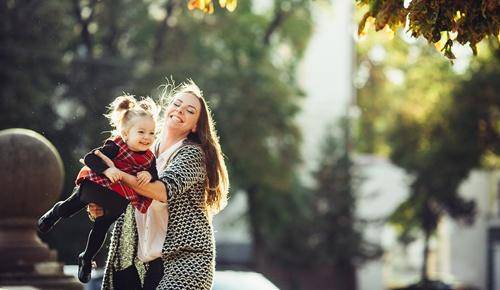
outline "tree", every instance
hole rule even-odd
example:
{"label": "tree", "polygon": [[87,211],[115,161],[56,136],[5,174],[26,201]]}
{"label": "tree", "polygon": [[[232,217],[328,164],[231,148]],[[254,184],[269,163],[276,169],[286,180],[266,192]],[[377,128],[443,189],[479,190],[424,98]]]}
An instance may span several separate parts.
{"label": "tree", "polygon": [[360,223],[355,217],[356,193],[356,185],[359,178],[356,174],[356,169],[351,159],[351,154],[349,148],[349,123],[344,119],[338,129],[342,135],[337,137],[332,127],[326,133],[318,169],[314,174],[316,185],[311,198],[312,204],[312,234],[309,240],[316,245],[314,255],[317,265],[332,265],[335,270],[334,289],[356,289],[355,267],[365,261],[378,257],[381,252],[379,247],[365,241],[362,235]]}
{"label": "tree", "polygon": [[[272,224],[282,226],[266,233],[266,237],[273,241],[267,248],[269,252],[268,268],[277,265],[288,270],[281,275],[280,286],[287,289],[308,289],[316,286],[322,289],[356,289],[356,267],[366,261],[380,256],[381,252],[380,247],[364,240],[362,233],[362,222],[355,217],[356,193],[356,185],[359,179],[356,174],[356,169],[351,160],[349,149],[347,121],[343,120],[340,126],[331,127],[325,131],[323,144],[318,168],[313,174],[315,184],[308,189],[298,182],[293,189],[293,193],[285,199],[281,196],[277,197],[282,205],[280,210],[266,217],[280,221]],[[285,273],[287,279],[283,279]]]}
{"label": "tree", "polygon": [[424,232],[425,241],[424,254],[424,262],[422,268],[422,281],[428,280],[427,269],[428,244],[430,236],[434,233],[441,216],[447,214],[456,219],[472,223],[475,211],[475,205],[473,201],[463,199],[458,193],[458,188],[460,184],[468,175],[471,170],[481,165],[482,158],[489,152],[498,155],[500,131],[498,127],[498,116],[500,112],[500,102],[493,92],[498,91],[499,87],[495,80],[500,76],[499,64],[498,59],[494,59],[493,63],[483,64],[472,76],[470,80],[466,81],[455,90],[453,98],[443,112],[434,112],[442,116],[440,121],[426,127],[422,127],[400,115],[400,123],[393,132],[392,145],[394,150],[390,157],[394,162],[407,170],[415,179],[412,183],[410,196],[393,214],[392,219],[395,223],[404,226],[404,234],[409,234],[418,227]]}
{"label": "tree", "polygon": [[[486,46],[483,54],[471,62],[469,70],[462,74],[458,74],[453,71],[450,64],[437,57],[436,53],[417,44],[407,47],[397,35],[394,39],[377,47],[383,47],[390,56],[382,60],[372,56],[373,46],[361,47],[360,64],[367,73],[367,77],[359,84],[358,102],[362,109],[359,132],[362,141],[359,147],[367,152],[388,154],[395,164],[405,169],[413,178],[411,185],[409,198],[399,206],[389,219],[399,231],[402,240],[408,241],[423,233],[425,244],[423,251],[424,262],[422,266],[421,277],[423,281],[427,281],[427,267],[428,243],[442,216],[448,215],[455,220],[472,223],[476,207],[472,201],[463,199],[458,193],[458,187],[472,169],[482,166],[498,166],[498,139],[500,132],[498,125],[500,103],[494,92],[500,88],[494,81],[500,72],[498,68],[499,61],[497,48],[490,49]],[[402,80],[390,82],[390,74],[396,70],[401,72]],[[408,64],[409,55],[414,56]],[[376,133],[370,134],[363,134],[367,131]]]}
{"label": "tree", "polygon": [[450,60],[455,58],[452,49],[455,41],[463,45],[468,43],[474,53],[477,54],[477,44],[487,37],[498,42],[500,26],[500,4],[495,0],[476,1],[434,0],[430,1],[422,0],[412,0],[406,8],[403,0],[355,0],[359,6],[368,6],[368,10],[359,23],[358,34],[362,34],[365,29],[367,22],[372,20],[377,31],[387,27],[394,31],[408,24],[408,29],[413,37],[423,36],[428,42],[436,44]]}
{"label": "tree", "polygon": [[357,43],[357,74],[355,78],[355,85],[357,89],[357,104],[360,110],[361,114],[355,130],[356,149],[365,153],[371,153],[389,156],[391,149],[389,139],[390,130],[398,123],[397,115],[401,114],[409,116],[420,123],[426,123],[430,112],[444,96],[449,96],[454,86],[459,80],[459,75],[453,71],[452,65],[447,61],[439,56],[437,52],[420,41],[414,41],[409,44],[407,39],[400,32],[392,36],[380,31],[380,33],[372,33]]}

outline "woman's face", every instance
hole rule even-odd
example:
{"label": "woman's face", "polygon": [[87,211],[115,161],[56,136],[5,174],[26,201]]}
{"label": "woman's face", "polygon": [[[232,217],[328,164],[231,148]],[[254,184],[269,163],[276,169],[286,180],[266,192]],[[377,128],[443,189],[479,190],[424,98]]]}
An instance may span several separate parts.
{"label": "woman's face", "polygon": [[175,96],[171,103],[167,106],[165,114],[165,125],[167,130],[175,130],[187,136],[191,132],[195,132],[197,123],[200,115],[201,106],[200,102],[197,97],[192,94],[188,93],[182,93]]}

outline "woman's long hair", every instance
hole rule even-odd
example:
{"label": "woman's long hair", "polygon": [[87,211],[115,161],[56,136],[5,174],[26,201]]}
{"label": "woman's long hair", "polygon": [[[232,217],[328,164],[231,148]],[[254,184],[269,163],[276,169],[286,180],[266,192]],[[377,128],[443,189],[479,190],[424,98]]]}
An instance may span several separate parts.
{"label": "woman's long hair", "polygon": [[176,86],[169,83],[164,87],[162,101],[172,102],[176,95],[188,93],[193,95],[199,100],[201,107],[196,132],[189,132],[187,139],[198,144],[202,147],[205,155],[205,165],[208,177],[206,181],[205,190],[205,200],[208,211],[212,214],[216,214],[227,205],[229,184],[228,174],[218,136],[215,128],[215,124],[209,107],[203,96],[202,92],[196,84],[191,80]]}

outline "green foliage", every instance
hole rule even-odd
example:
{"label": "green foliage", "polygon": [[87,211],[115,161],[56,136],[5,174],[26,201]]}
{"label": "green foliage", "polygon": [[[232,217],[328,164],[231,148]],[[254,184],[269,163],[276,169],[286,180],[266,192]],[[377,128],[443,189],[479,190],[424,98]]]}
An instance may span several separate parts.
{"label": "green foliage", "polygon": [[[409,198],[398,207],[391,217],[391,221],[399,231],[402,241],[410,241],[423,232],[427,243],[429,236],[433,234],[441,217],[447,215],[456,220],[471,224],[475,213],[475,206],[472,201],[463,199],[458,193],[458,187],[472,169],[485,165],[498,167],[498,142],[500,131],[498,120],[500,108],[500,101],[496,93],[500,88],[495,80],[500,76],[498,49],[493,43],[491,49],[485,46],[485,51],[493,51],[488,55],[483,55],[472,61],[469,70],[464,74],[458,74],[453,71],[450,64],[436,56],[436,53],[415,43],[410,47],[402,44],[397,34],[391,43],[385,43],[382,49],[392,57],[376,61],[373,57],[373,46],[360,47],[360,66],[367,70],[366,80],[359,85],[358,101],[362,109],[359,131],[361,143],[359,147],[367,152],[388,154],[393,162],[404,169],[413,177]],[[401,71],[404,77],[401,83],[390,82],[390,72],[395,70]],[[423,269],[422,277],[426,280],[426,273]],[[366,131],[372,134],[363,135]]]}
{"label": "green foliage", "polygon": [[[472,169],[479,167],[485,154],[490,153],[498,156],[498,142],[500,131],[498,124],[498,118],[500,111],[500,101],[494,92],[500,89],[496,81],[500,74],[498,67],[499,59],[495,58],[481,64],[478,69],[473,69],[471,77],[458,85],[448,101],[445,96],[441,102],[442,106],[437,106],[426,124],[419,124],[400,115],[398,124],[392,132],[390,141],[393,149],[391,159],[398,165],[404,168],[415,177],[412,187],[412,194],[408,202],[421,211],[425,208],[424,203],[433,203],[429,207],[434,221],[428,221],[430,225],[429,230],[433,231],[440,216],[445,212],[455,219],[465,219],[469,222],[475,208],[471,202],[463,200],[457,193],[458,187]],[[417,218],[423,222],[423,212],[414,211],[412,215],[405,204],[395,213],[395,220],[407,225],[407,219]]]}
{"label": "green foliage", "polygon": [[469,43],[473,52],[477,55],[477,44],[488,37],[498,42],[500,26],[500,3],[495,0],[473,1],[463,0],[459,1],[453,0],[412,0],[406,8],[404,5],[405,1],[401,0],[355,0],[361,6],[368,6],[368,10],[359,24],[358,33],[363,34],[368,19],[373,18],[377,32],[387,26],[394,31],[406,25],[408,18],[408,30],[415,39],[422,35],[430,43],[436,43],[441,42],[440,48],[448,59],[456,59],[451,49],[455,41],[463,45]]}
{"label": "green foliage", "polygon": [[[388,38],[382,34],[373,34],[358,43],[358,62],[356,86],[358,87],[357,96],[357,104],[362,112],[356,131],[357,140],[356,147],[361,152],[380,154],[388,156],[391,150],[389,146],[388,134],[393,126],[398,124],[398,113],[423,124],[428,124],[430,113],[444,97],[449,96],[450,92],[457,81],[457,77],[448,61],[439,57],[437,52],[419,42],[409,45],[400,34],[395,34],[393,38]],[[412,132],[408,130],[408,137],[415,136]],[[439,114],[434,115],[438,118]]]}
{"label": "green foliage", "polygon": [[[476,210],[474,201],[465,199],[459,195],[458,188],[462,181],[466,179],[471,170],[480,166],[482,158],[489,152],[498,156],[498,150],[500,131],[498,120],[500,109],[500,101],[496,93],[500,88],[496,80],[500,77],[499,58],[494,58],[491,62],[482,64],[478,70],[474,71],[470,79],[457,86],[450,101],[442,108],[431,113],[440,115],[438,120],[424,126],[401,116],[399,124],[394,130],[391,137],[393,152],[390,157],[397,165],[402,166],[416,178],[412,181],[410,198],[398,207],[391,218],[392,222],[400,226],[402,237],[407,240],[419,230],[424,231],[427,244],[429,236],[434,233],[441,217],[446,214],[456,220],[472,224]],[[422,279],[427,280],[426,266],[425,263],[422,272]]]}

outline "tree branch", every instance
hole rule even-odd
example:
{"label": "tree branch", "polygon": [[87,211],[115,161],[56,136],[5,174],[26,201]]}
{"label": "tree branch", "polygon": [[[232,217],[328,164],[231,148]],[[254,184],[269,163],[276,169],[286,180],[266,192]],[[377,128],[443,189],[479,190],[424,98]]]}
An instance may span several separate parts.
{"label": "tree branch", "polygon": [[277,31],[279,27],[283,24],[286,19],[291,13],[290,14],[289,9],[286,13],[283,9],[279,8],[276,8],[275,11],[273,19],[270,23],[266,30],[266,31],[262,40],[264,46],[266,47],[269,45],[271,36],[273,35],[273,33]]}
{"label": "tree branch", "polygon": [[107,48],[106,55],[111,56],[117,56],[119,52],[118,49],[118,40],[121,35],[123,31],[117,24],[117,19],[119,19],[119,13],[121,7],[119,1],[107,1],[103,3],[109,7],[105,11],[106,15],[109,19],[109,25],[108,23],[107,33],[103,37],[103,42],[105,47]]}
{"label": "tree branch", "polygon": [[153,64],[160,63],[163,59],[162,52],[164,51],[165,41],[166,36],[168,29],[168,22],[172,16],[175,8],[179,6],[178,0],[168,0],[165,6],[166,14],[165,19],[161,22],[156,31],[155,36],[155,42],[153,47],[152,60]]}
{"label": "tree branch", "polygon": [[80,35],[82,39],[83,43],[87,50],[87,56],[91,58],[93,57],[93,43],[91,35],[88,29],[88,27],[93,17],[95,4],[96,4],[97,0],[90,1],[89,5],[91,12],[87,20],[83,19],[82,14],[81,15],[82,10],[80,6],[79,0],[73,0],[74,7],[74,11],[76,18],[78,22],[82,27]]}

